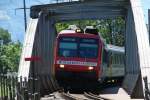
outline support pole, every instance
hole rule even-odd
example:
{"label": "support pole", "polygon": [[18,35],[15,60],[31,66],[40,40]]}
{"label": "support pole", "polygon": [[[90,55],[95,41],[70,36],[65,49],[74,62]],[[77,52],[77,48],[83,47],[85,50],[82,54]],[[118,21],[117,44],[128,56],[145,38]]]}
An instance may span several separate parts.
{"label": "support pole", "polygon": [[25,32],[27,28],[27,24],[26,11],[26,4],[25,0],[23,0],[24,8],[24,18],[25,30]]}
{"label": "support pole", "polygon": [[149,44],[150,42],[150,9],[148,9],[148,24],[149,36]]}

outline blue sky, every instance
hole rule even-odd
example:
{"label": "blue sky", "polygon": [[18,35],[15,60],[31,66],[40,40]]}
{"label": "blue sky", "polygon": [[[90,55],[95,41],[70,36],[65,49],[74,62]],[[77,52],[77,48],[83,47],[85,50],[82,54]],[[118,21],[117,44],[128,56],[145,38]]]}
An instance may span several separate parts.
{"label": "blue sky", "polygon": [[[24,35],[25,34],[24,25],[23,10],[15,10],[18,8],[22,8],[23,6],[23,0],[0,0],[0,27],[1,27],[8,30],[11,34],[12,38],[13,41],[17,41],[18,40],[23,41]],[[26,2],[27,8],[28,8],[33,5],[42,4],[53,3],[57,1],[55,0],[26,0]],[[146,23],[148,23],[147,21],[148,17],[147,14],[147,10],[150,9],[150,0],[140,0],[142,1],[142,5],[144,13]],[[28,19],[27,17],[28,21],[29,19],[29,10],[27,10]]]}
{"label": "blue sky", "polygon": [[[21,10],[15,10],[18,8],[22,8],[23,6],[23,0],[0,0],[0,27],[1,27],[8,30],[11,34],[11,37],[13,41],[17,41],[18,40],[23,41],[24,36],[25,32],[24,27],[24,17],[23,10],[19,9]],[[53,3],[52,0],[26,0],[26,5],[28,9],[31,5],[44,4],[49,3]],[[29,8],[27,11],[28,20],[29,22]]]}

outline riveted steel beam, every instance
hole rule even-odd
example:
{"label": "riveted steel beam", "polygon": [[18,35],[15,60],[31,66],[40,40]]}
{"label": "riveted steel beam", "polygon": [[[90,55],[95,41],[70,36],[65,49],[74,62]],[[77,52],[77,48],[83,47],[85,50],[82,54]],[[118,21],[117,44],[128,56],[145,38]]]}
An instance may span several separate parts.
{"label": "riveted steel beam", "polygon": [[[118,12],[87,12],[87,13],[85,12],[83,13],[77,13],[65,14],[61,15],[63,14],[60,15],[50,16],[54,18],[56,22],[63,21],[77,20],[92,19],[113,19],[118,17],[119,16],[124,17],[125,15],[125,14]],[[88,14],[88,17],[87,15]]]}
{"label": "riveted steel beam", "polygon": [[[116,16],[123,16],[123,14],[114,14],[117,13],[122,13],[126,12],[126,9],[129,2],[127,1],[129,0],[92,0],[90,1],[86,0],[83,2],[79,1],[73,2],[63,3],[57,4],[53,4],[41,5],[33,6],[31,7],[31,11],[30,16],[33,18],[37,18],[39,14],[39,12],[46,12],[50,13],[51,16],[56,16],[58,15],[62,17],[64,16],[65,17],[66,15],[69,16],[72,14],[77,14],[76,16],[80,14],[80,13],[84,13],[88,14],[86,15],[87,17],[89,13],[86,12],[95,12],[96,15],[99,14],[99,16],[105,16],[109,18],[113,15],[113,17]],[[104,14],[103,14],[103,12],[107,12],[111,14]],[[89,19],[93,19],[98,18],[93,16],[94,17]],[[61,21],[62,20],[57,18],[57,21]],[[76,20],[75,16],[74,19],[75,20]],[[64,17],[63,20],[65,20]],[[102,18],[104,17],[99,17]],[[108,16],[110,15],[110,17]],[[78,17],[77,19],[79,19]]]}
{"label": "riveted steel beam", "polygon": [[[32,19],[37,18],[36,20],[31,20],[31,24],[28,28],[25,41],[19,69],[19,75],[23,75],[28,76],[30,71],[29,71],[31,66],[34,66],[28,62],[24,62],[24,57],[29,56],[30,56],[35,52],[35,56],[39,55],[42,59],[41,62],[37,62],[34,64],[37,68],[40,75],[44,75],[49,76],[53,74],[53,55],[54,41],[56,36],[55,23],[61,21],[65,21],[81,19],[100,19],[115,18],[119,16],[124,17],[126,17],[126,69],[126,73],[123,87],[126,88],[129,92],[127,93],[131,94],[133,93],[135,89],[139,92],[138,95],[140,96],[144,94],[143,91],[141,91],[139,87],[143,88],[144,87],[142,79],[143,77],[147,76],[149,84],[150,82],[150,77],[148,76],[150,72],[150,51],[148,42],[148,35],[144,21],[144,19],[142,9],[140,4],[140,0],[86,0],[82,1],[78,1],[65,3],[56,4],[52,4],[32,6],[30,10],[31,10],[30,15]],[[23,74],[23,70],[26,70]],[[25,51],[30,50],[27,52]]]}

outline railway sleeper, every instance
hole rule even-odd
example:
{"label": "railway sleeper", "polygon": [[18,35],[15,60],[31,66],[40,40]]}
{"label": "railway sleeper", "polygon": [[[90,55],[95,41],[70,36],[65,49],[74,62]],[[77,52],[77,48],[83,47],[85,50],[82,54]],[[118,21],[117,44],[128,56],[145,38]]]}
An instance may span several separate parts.
{"label": "railway sleeper", "polygon": [[62,92],[61,94],[65,99],[72,100],[85,100],[83,98],[79,98],[70,94],[69,92],[65,93],[66,92]]}
{"label": "railway sleeper", "polygon": [[96,95],[94,94],[89,92],[89,93],[84,92],[84,96],[94,100],[109,100],[111,99],[104,98],[98,95]]}

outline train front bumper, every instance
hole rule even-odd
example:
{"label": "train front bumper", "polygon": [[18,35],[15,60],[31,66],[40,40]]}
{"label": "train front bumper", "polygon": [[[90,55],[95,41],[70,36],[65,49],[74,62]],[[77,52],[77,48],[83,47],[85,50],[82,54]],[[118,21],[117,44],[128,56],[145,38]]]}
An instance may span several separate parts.
{"label": "train front bumper", "polygon": [[62,70],[57,70],[55,73],[56,78],[58,79],[62,79],[66,80],[68,79],[72,79],[75,80],[73,79],[84,80],[97,80],[96,72],[95,71],[81,72],[73,72]]}

